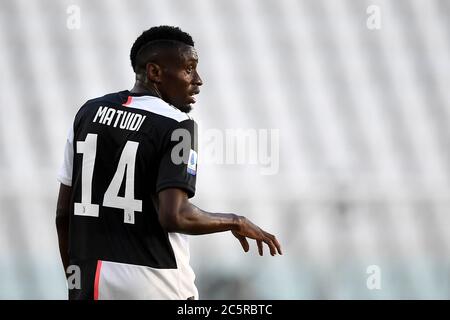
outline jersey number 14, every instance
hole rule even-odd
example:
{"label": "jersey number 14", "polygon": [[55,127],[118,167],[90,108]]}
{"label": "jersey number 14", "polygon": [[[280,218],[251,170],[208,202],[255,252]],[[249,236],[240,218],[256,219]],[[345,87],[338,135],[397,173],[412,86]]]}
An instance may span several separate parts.
{"label": "jersey number 14", "polygon": [[[139,143],[132,141],[127,141],[120,158],[117,168],[111,182],[104,195],[103,206],[124,209],[124,223],[135,224],[135,211],[142,212],[142,200],[134,199],[134,187],[135,165],[136,155]],[[85,141],[77,141],[77,153],[83,154],[82,167],[82,178],[81,203],[75,203],[74,212],[75,215],[96,217],[99,217],[99,205],[91,203],[93,173],[96,155],[97,143],[97,134],[88,134]],[[124,197],[118,196],[120,187],[124,178],[125,171],[126,171],[125,192]]]}

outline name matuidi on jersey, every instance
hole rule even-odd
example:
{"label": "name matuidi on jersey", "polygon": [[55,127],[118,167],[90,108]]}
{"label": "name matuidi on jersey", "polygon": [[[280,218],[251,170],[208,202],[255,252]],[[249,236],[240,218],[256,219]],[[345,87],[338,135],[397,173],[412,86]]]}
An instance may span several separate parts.
{"label": "name matuidi on jersey", "polygon": [[128,111],[118,110],[110,107],[100,106],[93,120],[95,122],[123,129],[134,131],[138,131],[140,128],[146,117],[140,114]]}

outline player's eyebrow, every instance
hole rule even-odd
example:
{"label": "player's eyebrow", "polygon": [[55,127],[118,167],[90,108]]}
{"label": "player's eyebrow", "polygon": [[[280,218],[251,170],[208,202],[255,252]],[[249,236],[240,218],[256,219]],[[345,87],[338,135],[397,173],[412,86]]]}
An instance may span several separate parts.
{"label": "player's eyebrow", "polygon": [[185,65],[189,65],[195,63],[193,64],[198,64],[198,59],[193,57],[189,57],[191,58],[187,58],[184,62]]}

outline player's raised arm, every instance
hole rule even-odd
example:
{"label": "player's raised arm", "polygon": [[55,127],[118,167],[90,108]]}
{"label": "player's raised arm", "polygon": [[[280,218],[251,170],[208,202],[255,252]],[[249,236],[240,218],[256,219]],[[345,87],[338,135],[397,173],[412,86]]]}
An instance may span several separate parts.
{"label": "player's raised arm", "polygon": [[263,243],[266,243],[270,250],[271,255],[282,254],[281,247],[275,236],[263,230],[246,218],[235,214],[215,213],[207,212],[195,206],[189,202],[187,194],[183,190],[176,188],[167,188],[158,193],[159,203],[159,220],[164,229],[169,232],[175,232],[196,235],[213,233],[227,231],[232,231],[233,235],[239,240],[245,252],[249,250],[248,238],[257,240],[259,254],[263,256]]}

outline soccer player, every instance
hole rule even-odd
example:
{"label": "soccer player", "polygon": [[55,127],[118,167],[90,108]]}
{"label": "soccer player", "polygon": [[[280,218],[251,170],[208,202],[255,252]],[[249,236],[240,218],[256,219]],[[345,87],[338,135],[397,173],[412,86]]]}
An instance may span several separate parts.
{"label": "soccer player", "polygon": [[263,242],[267,245],[272,255],[281,254],[281,247],[275,236],[263,230],[246,218],[235,214],[213,213],[204,211],[190,203],[189,198],[194,197],[197,171],[196,122],[188,115],[202,82],[197,70],[198,57],[191,36],[176,27],[161,26],[150,28],[137,38],[131,49],[130,58],[137,79],[132,89],[106,95],[86,102],[77,113],[67,139],[63,164],[58,175],[60,186],[56,216],[60,252],[64,268],[74,264],[80,268],[81,286],[69,290],[69,299],[198,299],[198,292],[194,283],[195,275],[189,264],[189,250],[187,236],[229,231],[239,240],[245,252],[249,250],[248,238],[256,240],[259,254],[263,256]]}

